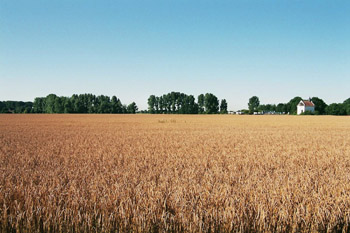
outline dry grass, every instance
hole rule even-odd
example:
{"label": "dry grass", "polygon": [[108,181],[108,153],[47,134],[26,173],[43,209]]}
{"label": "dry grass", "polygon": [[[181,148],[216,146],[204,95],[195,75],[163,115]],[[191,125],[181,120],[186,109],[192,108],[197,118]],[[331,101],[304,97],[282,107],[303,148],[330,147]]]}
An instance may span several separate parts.
{"label": "dry grass", "polygon": [[98,115],[0,115],[0,229],[4,232],[18,230],[22,232],[55,231],[123,232],[166,231],[207,232],[233,231],[238,232],[259,231],[280,232],[349,231],[350,211],[350,117],[282,116],[206,116]]}

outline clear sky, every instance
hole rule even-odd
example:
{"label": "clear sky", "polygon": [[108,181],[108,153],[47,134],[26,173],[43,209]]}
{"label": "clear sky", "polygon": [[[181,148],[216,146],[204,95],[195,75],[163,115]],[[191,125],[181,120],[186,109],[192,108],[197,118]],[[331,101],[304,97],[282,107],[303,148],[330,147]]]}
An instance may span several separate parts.
{"label": "clear sky", "polygon": [[68,96],[85,93],[115,95],[126,104],[135,101],[141,110],[147,108],[147,99],[151,94],[160,95],[173,91],[177,91],[195,95],[210,92],[228,101],[230,111],[247,107],[248,99],[253,95],[259,96],[261,103],[272,103],[287,102],[296,95],[305,98],[316,96],[324,99],[326,103],[341,102],[350,97],[350,0],[196,0],[42,0],[0,0],[0,100],[20,100],[33,101],[35,97],[54,93],[60,96]]}

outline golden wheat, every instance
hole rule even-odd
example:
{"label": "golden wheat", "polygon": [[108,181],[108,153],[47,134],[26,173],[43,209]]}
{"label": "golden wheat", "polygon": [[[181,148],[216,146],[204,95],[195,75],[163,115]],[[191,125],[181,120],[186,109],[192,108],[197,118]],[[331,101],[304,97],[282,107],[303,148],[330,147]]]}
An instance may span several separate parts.
{"label": "golden wheat", "polygon": [[132,232],[184,231],[189,232],[240,232],[257,231],[280,232],[349,231],[350,213],[350,118],[345,117],[287,116],[229,116],[119,115],[0,115],[0,197],[1,231],[37,232],[41,231],[66,232],[109,232],[113,231]]}

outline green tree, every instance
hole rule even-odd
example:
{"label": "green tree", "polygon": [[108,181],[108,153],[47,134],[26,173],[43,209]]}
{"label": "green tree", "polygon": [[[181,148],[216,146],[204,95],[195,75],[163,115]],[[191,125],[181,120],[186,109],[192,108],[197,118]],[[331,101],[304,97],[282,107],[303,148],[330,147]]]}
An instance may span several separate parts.
{"label": "green tree", "polygon": [[248,106],[250,114],[252,114],[256,111],[257,111],[258,108],[260,104],[259,98],[256,96],[254,96],[250,98],[248,104]]}
{"label": "green tree", "polygon": [[92,94],[86,94],[85,97],[84,102],[86,106],[87,112],[88,113],[96,113],[96,96]]}
{"label": "green tree", "polygon": [[156,111],[155,104],[156,106],[156,99],[155,95],[151,95],[148,99],[148,109],[150,113],[155,113]]}
{"label": "green tree", "polygon": [[200,94],[198,97],[198,109],[199,113],[204,113],[204,99],[205,99],[203,94]]}
{"label": "green tree", "polygon": [[127,109],[127,105],[123,104],[122,107],[122,113],[128,113]]}
{"label": "green tree", "polygon": [[163,97],[163,104],[165,109],[165,113],[171,113],[171,98],[169,94],[164,94]]}
{"label": "green tree", "polygon": [[63,103],[64,108],[63,112],[66,113],[71,113],[75,112],[73,110],[73,106],[70,98],[66,97],[68,98],[64,98]]}
{"label": "green tree", "polygon": [[219,109],[219,101],[217,97],[211,93],[206,93],[204,97],[204,99],[205,113],[210,114],[214,114],[218,113]]}
{"label": "green tree", "polygon": [[44,112],[47,113],[55,113],[55,104],[57,96],[54,94],[49,94],[45,99],[45,108]]}
{"label": "green tree", "polygon": [[177,92],[172,92],[170,93],[171,99],[172,113],[176,113],[178,109],[177,108],[177,99],[179,95],[179,93]]}
{"label": "green tree", "polygon": [[87,94],[81,94],[78,96],[79,106],[79,113],[88,113],[88,98]]}
{"label": "green tree", "polygon": [[133,114],[135,114],[137,112],[138,108],[135,102],[133,102],[127,106],[127,112]]}
{"label": "green tree", "polygon": [[228,112],[227,107],[228,107],[226,99],[222,99],[220,105],[220,113],[223,114],[227,114]]}
{"label": "green tree", "polygon": [[275,112],[277,107],[275,106],[277,105],[271,104],[262,105],[260,104],[258,108],[258,111],[267,112]]}
{"label": "green tree", "polygon": [[155,111],[157,114],[160,113],[160,97],[156,96],[158,97],[155,97]]}
{"label": "green tree", "polygon": [[317,97],[313,97],[312,99],[311,97],[311,101],[315,104],[315,113],[321,115],[325,114],[326,113],[326,109],[327,105],[323,100]]}
{"label": "green tree", "polygon": [[159,111],[160,113],[164,113],[166,110],[165,111],[166,107],[164,101],[164,100],[163,96],[160,96],[158,102],[159,107]]}
{"label": "green tree", "polygon": [[343,108],[347,115],[350,115],[350,98],[346,99],[343,103]]}
{"label": "green tree", "polygon": [[97,96],[97,104],[98,102],[97,108],[97,112],[100,113],[111,113],[111,103],[110,98],[109,96],[99,95],[101,96]]}
{"label": "green tree", "polygon": [[343,103],[344,104],[350,105],[350,98],[346,99]]}
{"label": "green tree", "polygon": [[34,99],[33,108],[33,112],[36,113],[44,113],[45,111],[45,98],[43,97],[38,97]]}
{"label": "green tree", "polygon": [[5,103],[4,103],[0,101],[0,113],[6,113],[7,111]]}
{"label": "green tree", "polygon": [[111,103],[111,113],[122,113],[123,111],[123,106],[120,100],[120,98],[119,100],[116,96],[112,96]]}
{"label": "green tree", "polygon": [[286,108],[286,104],[280,103],[276,106],[276,112],[284,113],[288,112]]}
{"label": "green tree", "polygon": [[64,104],[61,97],[56,97],[54,101],[54,113],[63,113],[64,111]]}
{"label": "green tree", "polygon": [[328,106],[327,105],[326,112],[329,115],[346,115],[346,109],[345,111],[344,106],[343,104],[333,103]]}
{"label": "green tree", "polygon": [[180,113],[185,114],[198,114],[198,106],[193,95],[188,95],[190,96],[185,95],[183,98],[183,101],[182,106],[180,110]]}

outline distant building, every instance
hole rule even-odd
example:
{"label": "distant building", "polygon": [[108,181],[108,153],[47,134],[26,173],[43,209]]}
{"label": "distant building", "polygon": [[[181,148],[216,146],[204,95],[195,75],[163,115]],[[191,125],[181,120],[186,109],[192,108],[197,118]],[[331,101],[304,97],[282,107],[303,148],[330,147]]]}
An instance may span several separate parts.
{"label": "distant building", "polygon": [[310,100],[301,100],[297,106],[297,114],[299,115],[307,111],[312,112],[316,111],[315,110],[315,104]]}

